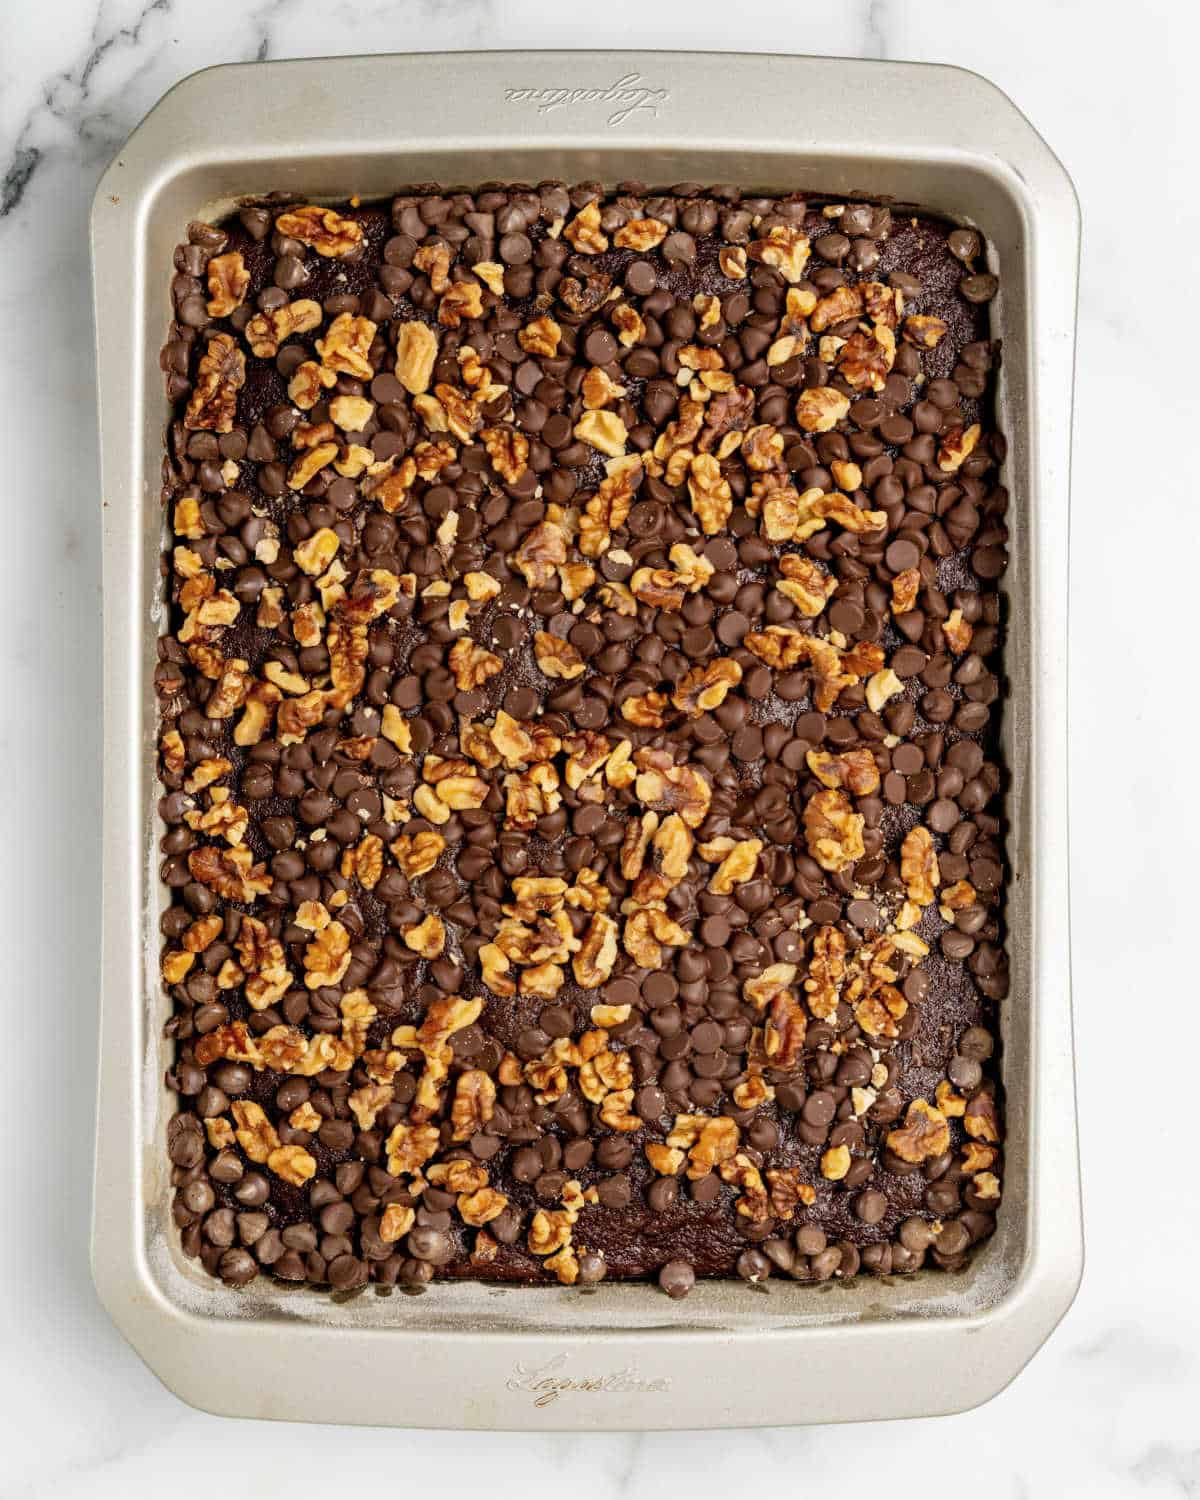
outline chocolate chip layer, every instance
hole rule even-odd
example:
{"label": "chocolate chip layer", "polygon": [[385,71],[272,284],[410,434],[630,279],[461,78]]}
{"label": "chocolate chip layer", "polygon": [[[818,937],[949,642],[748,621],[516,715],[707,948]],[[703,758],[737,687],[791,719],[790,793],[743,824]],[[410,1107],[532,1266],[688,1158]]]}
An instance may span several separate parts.
{"label": "chocolate chip layer", "polygon": [[343,1290],[456,1276],[527,1282],[653,1277],[675,1298],[706,1276],[825,1278],[956,1266],[993,1227],[1002,1181],[994,1010],[1009,986],[1001,923],[1004,863],[997,729],[1007,495],[999,481],[986,306],[997,290],[976,232],[873,205],[749,197],[732,188],[544,185],[408,191],[386,207],[256,202],[222,225],[193,224],[175,254],[174,321],[161,359],[173,414],[163,470],[171,631],[159,644],[164,974],[180,1104],[167,1138],[183,1249],[231,1286],[265,1273]]}

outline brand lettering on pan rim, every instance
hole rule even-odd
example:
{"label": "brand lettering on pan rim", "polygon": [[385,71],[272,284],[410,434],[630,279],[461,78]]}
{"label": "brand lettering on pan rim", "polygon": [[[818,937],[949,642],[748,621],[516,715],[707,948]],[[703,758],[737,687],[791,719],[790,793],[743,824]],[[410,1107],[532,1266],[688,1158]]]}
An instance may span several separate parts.
{"label": "brand lettering on pan rim", "polygon": [[636,112],[644,110],[655,116],[670,100],[670,90],[646,85],[637,72],[625,75],[606,87],[558,87],[554,86],[510,87],[505,90],[505,100],[509,103],[535,105],[539,114],[547,114],[565,106],[600,103],[616,105],[604,122],[611,127],[619,125]]}
{"label": "brand lettering on pan rim", "polygon": [[565,1373],[568,1356],[561,1354],[540,1365],[528,1367],[518,1361],[506,1383],[506,1390],[531,1394],[534,1407],[546,1408],[566,1394],[661,1394],[671,1391],[670,1377],[646,1378],[632,1365],[608,1372],[572,1376]]}

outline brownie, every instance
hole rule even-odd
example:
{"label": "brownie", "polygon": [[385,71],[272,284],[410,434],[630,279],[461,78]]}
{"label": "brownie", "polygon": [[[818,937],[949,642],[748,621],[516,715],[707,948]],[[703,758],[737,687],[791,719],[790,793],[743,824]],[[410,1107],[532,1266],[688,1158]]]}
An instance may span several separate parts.
{"label": "brownie", "polygon": [[805,1281],[959,1267],[994,1227],[1002,1179],[996,1012],[1009,987],[1002,923],[1005,864],[998,726],[1007,528],[987,305],[997,291],[977,232],[873,203],[751,196],[734,188],[547,183],[450,192],[428,184],[376,205],[254,201],[221,224],[192,223],[174,255],[173,320],[161,361],[172,411],[163,463],[169,632],[158,644],[164,976],[178,1105],[167,1139],[182,1250],[232,1287],[260,1274],[347,1291],[460,1277],[528,1284],[650,1278],[677,1297],[703,1276]]}

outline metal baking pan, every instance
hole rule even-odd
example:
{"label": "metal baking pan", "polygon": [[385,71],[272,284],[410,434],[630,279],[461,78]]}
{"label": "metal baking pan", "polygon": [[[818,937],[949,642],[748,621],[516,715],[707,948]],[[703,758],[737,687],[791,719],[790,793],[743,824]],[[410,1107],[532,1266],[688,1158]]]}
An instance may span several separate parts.
{"label": "metal baking pan", "polygon": [[[1069,973],[1066,799],[1066,628],[1069,457],[1079,223],[1075,194],[1061,165],[1009,99],[979,76],[945,67],[792,57],[634,52],[516,52],[333,59],[217,67],[179,83],[138,128],[99,184],[92,219],[100,382],[104,544],[105,735],[103,981],[93,1258],[98,1293],[119,1328],[162,1380],[189,1403],[220,1414],[307,1418],[319,1384],[324,1420],[450,1428],[673,1428],[804,1423],[948,1413],[985,1401],[1019,1372],[1071,1303],[1082,1265]],[[1009,440],[1006,480],[1013,495],[1004,747],[1011,773],[1009,922],[1013,985],[1002,1024],[1008,1120],[1006,1196],[997,1231],[962,1272],[839,1284],[704,1282],[682,1303],[641,1284],[527,1289],[437,1282],[421,1296],[365,1294],[349,1301],[260,1279],[241,1292],[219,1286],[182,1256],[169,1212],[165,1008],[158,977],[154,663],[162,518],[158,495],[165,402],[156,356],[168,321],[172,250],[190,218],[217,218],[243,196],[281,189],[302,197],[386,196],[406,182],[544,179],[735,182],[765,192],[805,189],[888,197],[982,229],[1003,288],[992,312],[1004,348],[999,421]]]}

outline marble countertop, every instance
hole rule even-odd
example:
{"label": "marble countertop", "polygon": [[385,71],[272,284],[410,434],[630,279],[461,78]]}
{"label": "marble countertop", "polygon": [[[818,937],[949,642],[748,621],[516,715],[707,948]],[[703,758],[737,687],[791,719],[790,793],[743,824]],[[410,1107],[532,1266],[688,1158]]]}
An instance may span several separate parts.
{"label": "marble countertop", "polygon": [[[651,1496],[665,1483],[685,1494],[897,1487],[893,1472],[981,1500],[996,1496],[1184,1496],[1200,1494],[1200,1191],[1196,1186],[1195,971],[1186,937],[1198,824],[1188,666],[1200,508],[1166,438],[1187,444],[1196,419],[1189,298],[1198,278],[1200,120],[1192,59],[1200,38],[1198,12],[1171,0],[1145,0],[1132,12],[1103,0],[1012,0],[1000,7],[951,1],[658,0],[610,0],[589,12],[519,0],[67,0],[36,8],[9,1],[0,69],[0,387],[10,548],[0,666],[7,687],[0,722],[0,801],[7,854],[0,861],[0,908],[9,931],[0,986],[0,1034],[16,1040],[0,1073],[6,1143],[0,1158],[0,1498],[214,1493],[262,1497],[434,1486],[457,1494],[536,1475],[537,1493]],[[1027,112],[1073,173],[1084,207],[1072,565],[1073,893],[1075,992],[1088,1258],[1082,1290],[1068,1317],[1014,1385],[982,1410],[937,1422],[726,1433],[534,1436],[316,1429],[223,1421],[190,1410],[160,1386],[115,1333],[92,1292],[88,1264],[99,886],[99,528],[86,214],[95,181],[130,129],[171,83],[215,61],[408,49],[619,46],[623,43],[918,59],[956,63],[988,74]],[[1152,563],[1136,550],[1142,536],[1163,547]]]}

